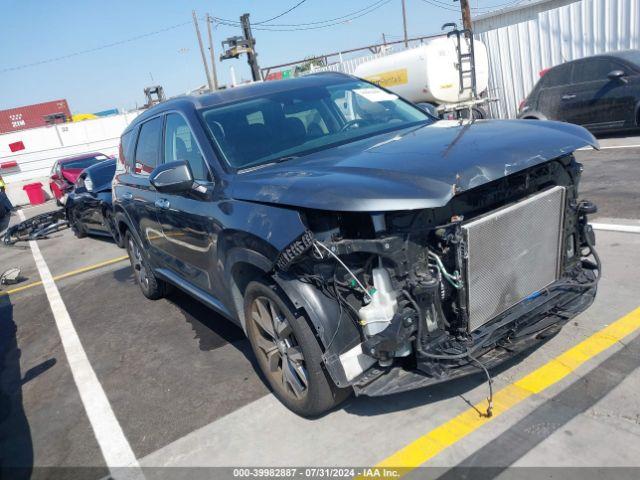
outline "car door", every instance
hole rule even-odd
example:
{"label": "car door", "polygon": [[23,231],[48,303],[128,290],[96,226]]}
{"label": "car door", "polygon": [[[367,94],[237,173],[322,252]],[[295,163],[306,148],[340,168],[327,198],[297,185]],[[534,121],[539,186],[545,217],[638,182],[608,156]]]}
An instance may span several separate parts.
{"label": "car door", "polygon": [[171,112],[166,115],[164,138],[163,162],[186,161],[189,165],[194,179],[198,184],[198,188],[187,192],[175,193],[158,193],[158,219],[162,227],[163,237],[160,247],[165,265],[182,279],[220,299],[223,289],[218,274],[219,269],[216,263],[216,248],[217,236],[220,229],[218,223],[212,216],[214,211],[212,200],[213,178],[193,131],[185,116],[177,112]]}
{"label": "car door", "polygon": [[162,146],[163,115],[160,115],[142,123],[139,128],[132,160],[125,173],[119,176],[120,183],[118,196],[125,211],[143,243],[142,247],[147,250],[153,262],[158,259],[158,248],[162,238],[162,230],[158,222],[156,214],[156,208],[157,193],[149,181],[149,175],[159,162]]}
{"label": "car door", "polygon": [[610,129],[622,126],[627,115],[625,111],[625,99],[628,95],[627,83],[622,79],[608,78],[611,71],[624,69],[624,65],[617,60],[607,57],[594,57],[577,61],[574,66],[572,88],[562,99],[567,111],[566,121],[582,125],[592,130],[601,130]]}
{"label": "car door", "polygon": [[555,67],[546,72],[540,81],[541,85],[540,91],[534,109],[545,115],[548,120],[564,120],[565,113],[562,108],[562,104],[561,99],[570,85],[573,63],[566,63]]}

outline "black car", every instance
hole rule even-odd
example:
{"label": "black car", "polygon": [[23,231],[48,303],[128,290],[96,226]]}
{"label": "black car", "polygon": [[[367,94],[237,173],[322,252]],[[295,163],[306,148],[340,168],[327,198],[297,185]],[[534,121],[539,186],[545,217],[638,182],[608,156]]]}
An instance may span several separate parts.
{"label": "black car", "polygon": [[527,98],[520,104],[518,118],[546,120],[558,120],[581,125],[594,132],[616,131],[640,128],[640,50],[628,50],[589,57],[564,63],[541,73],[542,77]]}
{"label": "black car", "polygon": [[76,237],[81,238],[89,234],[110,237],[120,246],[124,246],[115,226],[112,208],[112,183],[116,168],[116,159],[110,159],[91,166],[82,171],[78,178],[74,187],[68,197],[65,207],[67,219]]}
{"label": "black car", "polygon": [[113,193],[116,223],[128,249],[137,282],[147,298],[158,299],[175,285],[243,327],[273,391],[286,406],[301,415],[316,415],[329,409],[349,394],[382,395],[420,387],[491,367],[557,333],[562,325],[592,304],[600,269],[587,216],[596,207],[578,199],[577,186],[582,168],[571,151],[598,142],[583,128],[565,123],[487,120],[464,124],[440,121],[390,92],[348,75],[328,73],[250,85],[202,96],[177,98],[155,106],[136,118],[123,134]]}

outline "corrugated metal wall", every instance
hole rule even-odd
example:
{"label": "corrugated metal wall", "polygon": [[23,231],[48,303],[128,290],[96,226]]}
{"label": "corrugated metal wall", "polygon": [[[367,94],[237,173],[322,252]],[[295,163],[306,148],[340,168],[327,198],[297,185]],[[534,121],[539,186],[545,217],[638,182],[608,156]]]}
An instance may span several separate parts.
{"label": "corrugated metal wall", "polygon": [[474,22],[474,32],[487,46],[490,67],[489,94],[500,99],[489,108],[494,117],[516,117],[519,102],[526,97],[539,78],[539,71],[567,61],[609,51],[640,48],[640,0],[581,0],[567,5],[567,0],[552,0],[515,9],[494,15],[481,17]]}

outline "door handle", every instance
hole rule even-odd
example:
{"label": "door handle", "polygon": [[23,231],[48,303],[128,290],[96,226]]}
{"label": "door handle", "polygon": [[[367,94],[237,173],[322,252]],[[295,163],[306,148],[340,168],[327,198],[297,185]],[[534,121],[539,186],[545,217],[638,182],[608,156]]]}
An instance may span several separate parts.
{"label": "door handle", "polygon": [[168,200],[164,199],[159,199],[154,202],[155,206],[161,209],[167,209],[170,207],[170,203]]}
{"label": "door handle", "polygon": [[576,94],[566,94],[561,97],[562,100],[570,100],[575,98],[576,96]]}
{"label": "door handle", "polygon": [[134,197],[133,196],[131,193],[127,192],[125,192],[122,196],[123,199],[126,200],[130,200]]}

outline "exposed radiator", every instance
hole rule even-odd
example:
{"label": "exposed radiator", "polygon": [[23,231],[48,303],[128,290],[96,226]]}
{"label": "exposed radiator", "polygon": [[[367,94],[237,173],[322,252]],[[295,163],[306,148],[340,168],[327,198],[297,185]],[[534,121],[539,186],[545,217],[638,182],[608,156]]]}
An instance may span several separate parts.
{"label": "exposed radiator", "polygon": [[526,298],[557,280],[560,271],[562,235],[565,205],[565,187],[553,187],[547,190],[524,199],[515,204],[496,210],[464,224],[462,228],[467,247],[464,261],[469,319],[469,332],[476,329]]}

